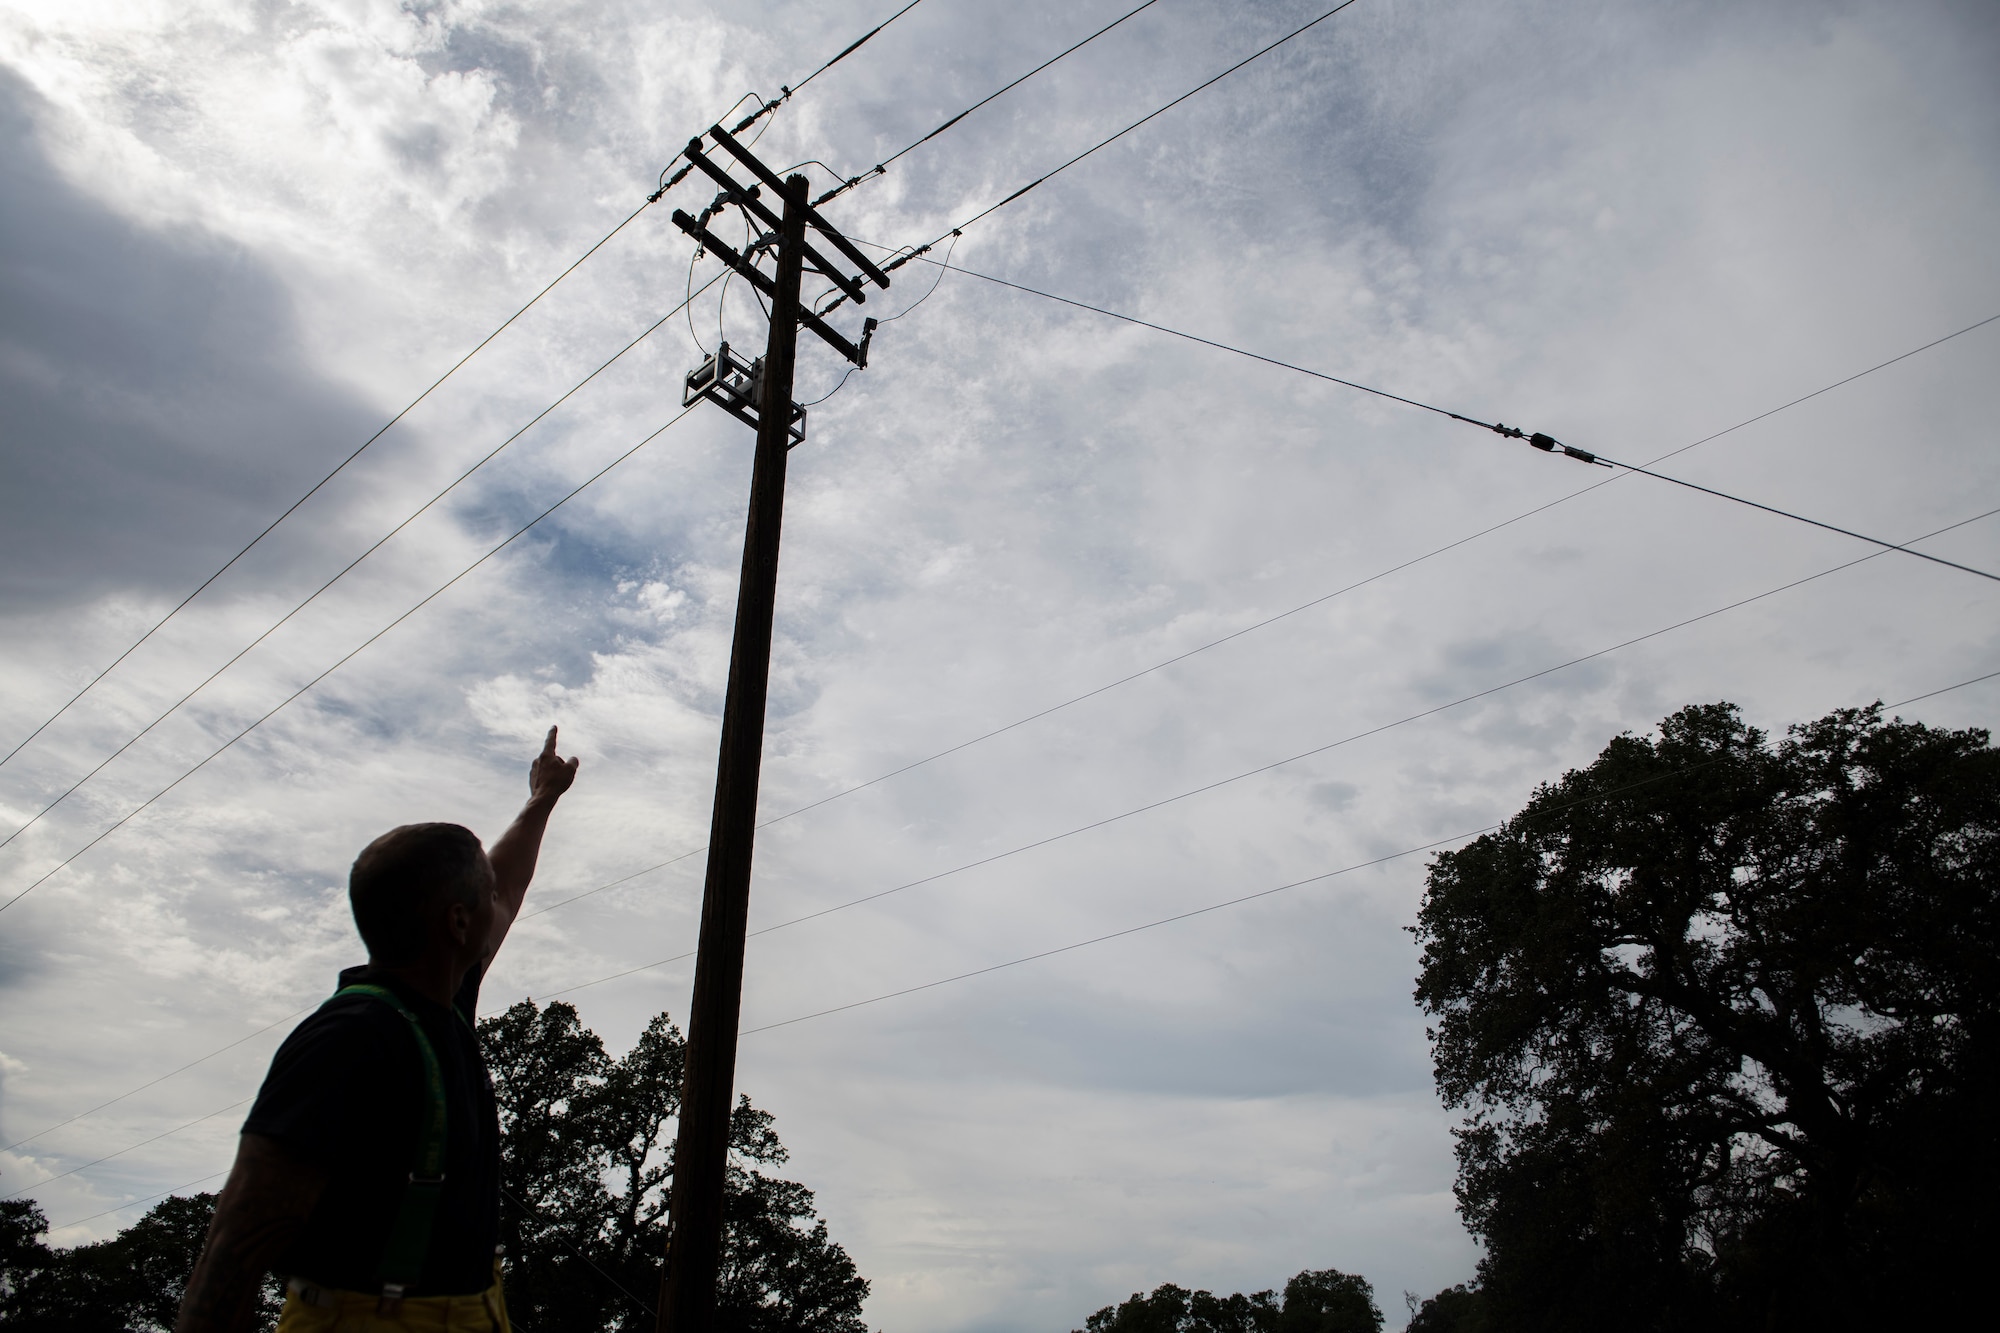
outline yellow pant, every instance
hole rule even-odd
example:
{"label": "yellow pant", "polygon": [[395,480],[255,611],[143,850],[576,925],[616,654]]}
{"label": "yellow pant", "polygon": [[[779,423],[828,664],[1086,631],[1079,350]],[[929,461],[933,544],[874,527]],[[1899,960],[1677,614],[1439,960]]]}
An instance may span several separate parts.
{"label": "yellow pant", "polygon": [[497,1261],[493,1286],[483,1293],[454,1296],[411,1297],[403,1300],[395,1317],[385,1317],[378,1313],[379,1295],[316,1287],[295,1283],[288,1293],[277,1326],[278,1333],[510,1333]]}

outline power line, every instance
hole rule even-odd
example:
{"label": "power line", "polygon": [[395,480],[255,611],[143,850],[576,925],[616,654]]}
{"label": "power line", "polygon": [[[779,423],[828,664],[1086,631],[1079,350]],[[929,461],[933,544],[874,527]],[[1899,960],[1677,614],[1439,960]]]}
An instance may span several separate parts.
{"label": "power line", "polygon": [[207,1061],[310,1011],[313,1006],[306,1006],[280,1018],[226,1045],[138,1086],[5,1146],[0,1152],[11,1152],[37,1139],[159,1084]]}
{"label": "power line", "polygon": [[[1757,501],[1650,470],[1650,465],[1626,464],[1602,454],[1565,445],[1551,437],[1487,421],[1395,393],[1123,313],[922,256],[920,252],[911,257],[998,285],[1084,310],[1416,408],[1512,438],[1523,439],[1546,452],[1559,451],[1582,462],[1606,465],[1674,484],[1932,562],[1999,582],[1999,575]],[[2000,319],[1998,313],[1739,424],[1733,430],[1749,424]]]}
{"label": "power line", "polygon": [[141,1197],[81,1218],[50,1226],[51,1232],[75,1226],[135,1207],[141,1204],[150,1203],[228,1174],[228,1169],[220,1170],[148,1196]]}
{"label": "power line", "polygon": [[[967,979],[1024,963],[1085,947],[1141,931],[1217,910],[1281,892],[1308,884],[1315,883],[1343,874],[1369,867],[1475,836],[1496,829],[1500,825],[1490,825],[1472,833],[1457,835],[1394,853],[1365,862],[1269,889],[1231,899],[1220,903],[1163,918],[1137,926],[1106,934],[1073,944],[1046,951],[928,983],[877,996],[870,999],[838,1006],[756,1028],[746,1030],[740,1035],[747,1035],[797,1023],[866,1005]],[[107,1160],[177,1133],[244,1104],[251,1099],[247,1097],[237,1102],[146,1140],[90,1162],[62,1174],[66,1176],[88,1168]],[[1642,786],[1671,777],[1684,775],[1689,769],[1670,774],[1659,775],[1608,792],[1600,793],[1571,804],[1581,804],[1593,799],[1602,799],[1637,786]],[[44,1181],[25,1187],[16,1194],[22,1193],[48,1182]],[[623,1292],[624,1288],[618,1284],[600,1269],[598,1271]],[[534,1212],[516,1197],[515,1202],[525,1211]],[[114,1212],[133,1205],[126,1204],[105,1212]],[[544,998],[550,998],[568,992],[555,992]],[[214,1177],[212,1175],[190,1183],[194,1184]],[[629,1292],[624,1293],[636,1302],[637,1297],[631,1297]],[[49,1180],[61,1178],[60,1176],[50,1176]],[[571,990],[584,988],[572,986]],[[596,1264],[591,1264],[592,1269],[596,1269]],[[93,1216],[104,1216],[104,1212]],[[1696,768],[1706,766],[1697,764]],[[181,1185],[175,1189],[187,1187]],[[163,1196],[155,1194],[154,1198]],[[594,982],[585,985],[599,984]],[[175,1192],[170,1190],[162,1193]],[[586,1258],[585,1263],[591,1262]],[[81,1220],[93,1220],[88,1218]]]}
{"label": "power line", "polygon": [[783,96],[776,105],[780,105],[808,85],[820,75],[864,45],[876,35],[919,4],[923,0],[909,0],[905,4],[812,72],[794,87],[781,87]]}
{"label": "power line", "polygon": [[371,436],[320,479],[126,649],[0,759],[2,765],[15,756],[189,604],[284,521],[476,355],[656,201],[655,195],[626,217],[422,391]]}
{"label": "power line", "polygon": [[717,274],[679,306],[665,314],[451,481],[216,669],[0,841],[0,847],[7,846],[132,747],[331,588],[528,431],[646,339],[723,275]]}
{"label": "power line", "polygon": [[[742,1035],[747,1035],[814,1019],[894,998],[987,974],[999,970],[1082,948],[1189,918],[1258,899],[1271,896],[1295,888],[1319,882],[1338,876],[1437,848],[1495,831],[1503,826],[1503,824],[1490,824],[1478,829],[1440,839],[1335,870],[1292,882],[1272,888],[1251,893],[1199,908],[1161,918],[1135,926],[1108,933],[1079,942],[1015,959],[912,987],[905,988],[859,1001],[837,1006],[743,1031]],[[1693,623],[1697,620],[1705,619],[1723,612],[1761,599],[1842,570],[1878,557],[1883,552],[1875,552],[1804,578],[1719,609],[1666,628],[1627,642],[1635,643],[1647,638],[1656,637],[1682,625]],[[1694,765],[1667,773],[1657,775],[1602,792],[1593,794],[1551,809],[1535,812],[1535,817],[1543,817],[1598,800],[1604,799],[1660,781],[1672,778],[1686,776],[1717,761],[1711,760],[1706,763]],[[178,1127],[165,1133],[100,1158],[63,1174],[68,1175],[125,1153],[183,1130],[243,1104],[247,1098]],[[1885,710],[1903,707],[1911,703],[1934,697],[1992,679],[2000,676],[2000,670],[1995,670],[1951,685],[1890,704],[1882,705]],[[671,962],[694,956],[691,952],[672,958],[630,969],[585,983],[545,994],[545,999],[552,999],[558,996],[600,984]],[[765,928],[753,933],[760,934],[783,928],[788,925],[827,914],[832,911],[842,910],[841,906],[798,918],[793,921]],[[1955,527],[1976,521],[1993,513],[2000,513],[2000,510],[1995,510],[1986,515],[1980,515],[1950,526]],[[859,899],[853,903],[841,905],[842,907],[855,905],[885,895],[877,894],[869,898]],[[1601,651],[1590,657],[1602,656],[1625,645],[1618,645]],[[1535,675],[1544,675],[1563,668],[1555,667]],[[1565,665],[1572,665],[1590,658],[1577,658]],[[36,1188],[46,1180],[24,1188],[23,1190]],[[1937,535],[1951,528],[1946,528],[1929,535]],[[1509,687],[1504,685],[1495,688],[1495,690]],[[1469,696],[1469,698],[1484,697],[1481,695]],[[1523,680],[1535,678],[1531,676],[1522,678]],[[132,1206],[128,1204],[119,1206],[120,1208]],[[1482,693],[1491,693],[1495,691],[1490,690]],[[912,883],[921,883],[927,881],[916,881]],[[49,1180],[61,1178],[53,1176]],[[106,1211],[119,1211],[118,1208]],[[1336,742],[1336,744],[1343,744],[1346,742]],[[186,1188],[186,1185],[175,1188]],[[210,1176],[202,1179],[214,1178]],[[100,1213],[94,1216],[105,1215]],[[1389,726],[1399,725],[1393,723]],[[1920,538],[1912,540],[1924,540]],[[948,874],[956,872],[944,872]],[[201,1183],[198,1181],[189,1183]],[[1450,707],[1455,705],[1444,705]],[[162,1197],[157,1195],[152,1197]]]}
{"label": "power line", "polygon": [[[1320,596],[1023,717],[762,822],[760,829],[803,814],[994,738],[1274,624],[1520,522],[1622,479],[1620,472]],[[1952,332],[1699,438],[1648,461],[1648,467],[1728,435],[1936,347],[1993,321],[1995,316]],[[961,273],[1260,360],[1268,358],[1179,331],[938,261],[925,261]],[[619,886],[700,854],[706,847],[699,847],[522,915],[522,921]],[[20,1141],[0,1151],[11,1150],[231,1049],[247,1037]],[[1985,675],[1888,706],[1899,707],[1989,679]],[[580,989],[675,960],[671,958],[568,989]],[[1280,362],[1274,363],[1315,377],[1320,373]]]}
{"label": "power line", "polygon": [[[1027,194],[1037,187],[1160,115],[1311,29],[1353,4],[1356,0],[1344,0],[1339,4],[1200,84],[1150,112],[935,238],[884,265],[884,272],[890,271],[926,254],[948,236],[954,235]],[[841,305],[845,296],[829,304],[823,314]]]}
{"label": "power line", "polygon": [[[1463,546],[1621,479],[1620,472],[1310,600],[1006,724],[764,821],[761,829],[869,788],[1132,682]],[[1933,340],[1648,460],[1650,467],[1863,378],[1999,319],[1996,315]],[[1314,371],[1132,317],[933,260],[924,261],[931,264],[1180,337],[1316,377],[1331,378]],[[619,886],[695,856],[706,849],[704,845],[527,913],[523,920]]]}
{"label": "power line", "polygon": [[[1623,463],[1603,455],[1593,455],[1583,461],[1602,463],[1729,501],[1898,552],[1910,555],[2000,583],[2000,575],[1887,541],[1797,513],[1652,470],[1644,466]],[[1562,446],[1565,453],[1577,457],[1585,452]]]}
{"label": "power line", "polygon": [[[563,1241],[562,1247],[589,1267],[635,1306],[650,1317],[658,1318],[654,1310],[598,1265],[582,1250]],[[502,1184],[499,1191],[524,1213],[534,1217],[543,1216],[538,1211],[523,1201]]]}
{"label": "power line", "polygon": [[40,877],[0,905],[2,912],[107,838],[280,711],[519,538],[584,490],[693,411],[690,406],[613,460],[451,578],[247,726]]}
{"label": "power line", "polygon": [[[745,1036],[791,1025],[939,987],[1099,944],[1246,903],[1488,834],[1504,827],[1504,823],[1496,823],[1267,889],[1257,891],[985,967],[745,1030]],[[1672,778],[1683,777],[1712,765],[1719,760],[1710,760],[1603,791],[1547,810],[1534,812],[1535,818],[1557,813]]]}
{"label": "power line", "polygon": [[1892,704],[1884,705],[1887,709],[1900,708],[1912,703],[1930,699],[1975,684],[2000,677],[2000,669],[1982,675],[1905,699]]}
{"label": "power line", "polygon": [[[1020,198],[1047,181],[1177,105],[1289,42],[1350,6],[1356,0],[1343,0],[1338,4],[1296,29],[1138,119],[958,225],[953,231],[962,230]],[[921,253],[944,238],[940,237],[917,252]]]}
{"label": "power line", "polygon": [[[91,690],[284,521],[489,344],[688,174],[685,168],[669,182],[663,169],[657,190],[450,367],[288,507],[113,660],[4,755],[0,755],[0,765],[4,765],[84,697]],[[794,94],[923,1],[911,0],[810,74],[795,87],[784,88],[780,100],[766,104],[735,127],[738,134],[764,116],[771,114]]]}
{"label": "power line", "polygon": [[888,166],[911,151],[948,130],[968,116],[1150,7],[1158,0],[1144,0],[1139,5],[994,91],[965,109],[951,116],[932,130],[885,158],[869,171],[845,180],[812,202],[814,207],[819,207],[874,176],[884,174]]}
{"label": "power line", "polygon": [[165,1138],[170,1137],[247,1104],[253,1097],[246,1097],[166,1131],[82,1164],[54,1174],[0,1197],[9,1200],[16,1198],[59,1179],[63,1179]]}
{"label": "power line", "polygon": [[[1729,612],[1880,557],[1887,552],[1876,551],[1742,599],[1432,707],[1178,793],[898,885],[751,931],[752,936],[767,934],[979,868],[1199,796],[1242,781],[1442,713]],[[551,998],[694,956],[684,953],[550,993]],[[1920,542],[2000,513],[1999,507],[1912,539]]]}

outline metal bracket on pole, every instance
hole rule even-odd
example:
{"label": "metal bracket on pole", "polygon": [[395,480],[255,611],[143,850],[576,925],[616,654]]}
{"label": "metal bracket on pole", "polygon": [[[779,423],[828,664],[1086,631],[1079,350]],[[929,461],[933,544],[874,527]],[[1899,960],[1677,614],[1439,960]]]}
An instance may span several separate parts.
{"label": "metal bracket on pole", "polygon": [[[688,407],[706,398],[754,429],[758,428],[764,361],[761,357],[747,364],[733,354],[728,343],[723,341],[714,353],[686,375],[682,404]],[[806,409],[794,402],[787,430],[788,450],[803,442],[806,434]]]}

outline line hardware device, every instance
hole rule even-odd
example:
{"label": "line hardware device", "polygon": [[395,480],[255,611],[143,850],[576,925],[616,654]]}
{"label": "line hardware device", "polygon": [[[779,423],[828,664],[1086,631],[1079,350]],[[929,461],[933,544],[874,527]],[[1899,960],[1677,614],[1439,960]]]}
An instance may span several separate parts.
{"label": "line hardware device", "polygon": [[[754,429],[759,425],[758,407],[761,399],[764,359],[760,357],[747,364],[731,350],[729,343],[724,340],[715,352],[686,375],[681,405],[689,407],[706,398]],[[787,425],[788,448],[795,447],[805,439],[806,408],[794,402]]]}
{"label": "line hardware device", "polygon": [[[795,292],[789,301],[779,299],[787,259],[831,282],[845,300],[866,301],[865,281],[887,289],[891,279],[825,219],[818,211],[721,125],[715,125],[708,136],[755,177],[755,184],[738,182],[704,150],[700,137],[690,141],[684,154],[689,165],[709,176],[720,188],[712,203],[696,218],[680,208],[672,212],[673,223],[772,302],[772,335],[775,340],[781,306],[789,306],[794,319],[858,368],[865,368],[877,319],[865,318],[858,344],[831,326],[824,318],[798,303]],[[686,376],[682,404],[688,407],[705,398],[757,429],[765,411],[764,370],[770,356],[746,363],[724,344]],[[754,236],[741,252],[718,237],[708,226],[715,216],[732,206],[742,211]],[[786,374],[782,397],[790,408],[784,425],[789,448],[803,442],[806,408],[790,400],[790,374]],[[860,273],[854,277],[805,237],[808,229]],[[767,251],[777,256],[779,275],[766,274],[756,262]],[[767,187],[783,204],[783,218],[763,201]],[[796,215],[802,223],[796,238],[787,233],[786,218]]]}

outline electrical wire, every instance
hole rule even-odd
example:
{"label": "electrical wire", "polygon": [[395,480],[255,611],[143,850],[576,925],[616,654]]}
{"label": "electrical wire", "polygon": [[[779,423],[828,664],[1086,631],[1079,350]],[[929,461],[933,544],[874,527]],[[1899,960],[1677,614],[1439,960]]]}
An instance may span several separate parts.
{"label": "electrical wire", "polygon": [[656,201],[655,195],[626,217],[463,356],[289,506],[114,659],[0,759],[4,765],[71,708],[191,602],[260,543],[270,533],[475,356]]}
{"label": "electrical wire", "polygon": [[691,405],[613,460],[429,594],[310,680],[100,833],[19,892],[0,903],[0,912],[7,909],[121,828],[316,685],[540,523],[558,509],[673,426],[694,410]]}
{"label": "electrical wire", "polygon": [[[1259,891],[1229,899],[1221,902],[1160,918],[1135,926],[1093,937],[1089,939],[1028,955],[1005,962],[948,977],[935,981],[886,993],[862,1000],[828,1008],[777,1022],[743,1030],[739,1035],[745,1036],[814,1019],[922,991],[983,975],[996,971],[1097,944],[1186,919],[1273,895],[1310,884],[1317,883],[1341,875],[1368,868],[1415,854],[1463,841],[1495,831],[1504,825],[1496,823],[1483,826],[1482,828],[1440,839],[1335,870],[1292,882],[1269,889]],[[1699,616],[1693,617],[1657,631],[1628,640],[1623,643],[1571,661],[1493,688],[1450,704],[1443,705],[1426,713],[1414,715],[1402,721],[1409,721],[1419,717],[1424,717],[1473,699],[1480,698],[1519,683],[1537,678],[1596,657],[1600,657],[1626,646],[1659,636],[1681,627],[1763,599],[1776,594],[1879,557],[1885,552],[1873,552],[1848,562],[1739,601]],[[1548,810],[1536,812],[1536,817],[1542,817],[1597,800],[1606,799],[1633,789],[1671,778],[1686,776],[1717,761],[1712,760],[1707,763],[1690,766],[1687,768],[1641,780],[1602,792],[1596,793]],[[50,1176],[48,1180],[58,1179],[82,1170],[174,1134],[242,1105],[250,1099],[246,1098],[228,1106],[156,1136],[99,1158],[94,1161],[62,1173],[58,1176]],[[551,999],[600,984],[688,958],[695,956],[690,952],[656,962],[629,969],[587,982],[545,994],[543,999]],[[1904,699],[1892,704],[1882,705],[1883,711],[1889,711],[1960,689],[1975,684],[2000,677],[2000,670],[1996,670],[1938,689]],[[753,936],[764,934],[840,910],[885,896],[889,893],[899,892],[901,888],[886,891],[831,908],[826,909],[755,931],[749,933]],[[1934,536],[1999,512],[2000,510],[1994,510],[1935,531],[1927,535]],[[1371,735],[1402,724],[1398,722],[1388,724],[1360,735]],[[26,1187],[16,1193],[22,1193],[49,1182],[45,1180]],[[927,879],[913,882],[900,888],[914,887],[918,884],[931,882]],[[1251,771],[1251,773],[1262,772],[1279,765],[1273,764]],[[1169,802],[1158,802],[1153,805],[1141,808],[1142,811],[1156,808]],[[995,856],[984,861],[971,863],[973,865],[981,865],[1000,858]],[[1224,783],[1217,783],[1196,791],[1210,790]],[[1306,754],[1318,753],[1334,747],[1327,746],[1318,751],[1310,751]],[[1048,839],[1041,843],[1029,844],[1029,846],[1039,846],[1055,839]],[[1103,823],[1113,822],[1109,820],[1085,827],[1099,827]],[[1183,799],[1187,793],[1180,797],[1169,798],[1169,801]],[[1246,773],[1238,778],[1225,779],[1224,782],[1236,781]],[[1289,763],[1293,760],[1280,760],[1278,764]],[[1348,740],[1332,743],[1338,745],[1345,744]],[[947,874],[957,873],[957,871],[941,872]],[[1000,854],[1006,857],[1014,852]],[[1113,819],[1123,818],[1129,816],[1117,816]],[[1358,739],[1360,737],[1351,737],[1347,740]],[[1066,837],[1071,835],[1065,834],[1058,837]],[[118,1208],[106,1211],[119,1211]],[[212,1175],[202,1179],[211,1179]],[[1016,851],[1025,850],[1017,847]],[[929,877],[933,879],[943,876]],[[132,1206],[128,1204],[120,1208]],[[1924,540],[1920,538],[1912,540]]]}
{"label": "electrical wire", "polygon": [[[929,299],[936,291],[944,275],[942,268],[931,288],[920,297],[898,312],[877,321],[878,327],[895,321],[905,316]],[[850,365],[833,387],[820,397],[799,405],[805,408],[811,408],[827,401],[841,390],[855,371],[861,367]],[[958,237],[954,235],[951,248],[946,251],[947,262],[956,246]]]}
{"label": "electrical wire", "polygon": [[919,4],[923,0],[909,0],[904,5],[811,73],[795,87],[781,87],[784,96],[780,101],[787,100],[833,66],[848,56]]}
{"label": "electrical wire", "polygon": [[950,117],[934,129],[884,159],[868,172],[844,180],[827,168],[840,184],[814,201],[813,206],[817,208],[871,178],[885,173],[888,166],[916,148],[943,133],[976,111],[1150,7],[1158,0],[1145,0],[1141,4],[996,90],[970,106]]}
{"label": "electrical wire", "polygon": [[[650,1317],[658,1318],[654,1310],[598,1265],[583,1251],[565,1243],[561,1246],[574,1257],[579,1259],[640,1310]],[[529,1216],[540,1217],[541,1213],[523,1201],[503,1185],[499,1186],[501,1194],[514,1203],[516,1207]]]}
{"label": "electrical wire", "polygon": [[1979,676],[1902,700],[1894,704],[1884,706],[1889,709],[1900,708],[1912,703],[1927,700],[1972,685],[2000,677],[2000,669]]}
{"label": "electrical wire", "polygon": [[[1477,829],[1439,839],[1317,875],[1294,881],[1268,889],[1257,891],[1198,908],[1174,914],[1063,946],[947,977],[934,981],[885,993],[866,999],[836,1006],[753,1028],[743,1029],[739,1035],[746,1036],[815,1019],[953,983],[1045,958],[1072,951],[1209,913],[1274,895],[1311,884],[1319,883],[1331,878],[1369,868],[1406,857],[1471,839],[1504,828],[1504,822],[1492,823]],[[1535,812],[1532,817],[1542,818],[1583,805],[1615,796],[1662,781],[1688,776],[1695,772],[1708,767],[1720,760],[1710,760],[1702,763],[1656,775],[1601,792],[1597,792],[1562,805]],[[1892,704],[1882,705],[1883,711],[1888,711],[1988,680],[2000,677],[2000,669],[1932,691],[1905,699]],[[64,1174],[72,1174],[85,1168],[171,1135],[243,1104],[250,1098],[236,1103],[150,1139],[101,1158]],[[683,954],[675,958],[633,969],[562,990],[546,994],[544,998],[549,999],[615,979],[693,956],[692,954]],[[1834,568],[1798,581],[1802,583],[1878,557],[1882,552],[1875,552]],[[1784,590],[1779,588],[1732,605],[1743,605]],[[752,934],[759,934],[780,928],[775,926]],[[106,1212],[116,1211],[133,1205],[127,1204]],[[24,1187],[30,1190],[45,1182],[37,1182],[36,1186]],[[1977,521],[1976,517],[1963,522]],[[1785,587],[1798,586],[1796,582]],[[1654,634],[1668,632],[1662,629]],[[1719,614],[1719,611],[1708,613],[1710,615]],[[201,1179],[213,1179],[213,1175]],[[1939,529],[1940,533],[1950,529]],[[1702,620],[1707,617],[1695,617]],[[196,1181],[189,1184],[202,1183]]]}
{"label": "electrical wire", "polygon": [[681,307],[686,313],[686,320],[690,336],[703,356],[709,355],[708,349],[697,333],[692,310],[692,302],[695,294],[692,284],[693,273],[702,253],[702,247],[698,246],[691,252],[685,283],[685,297]]}
{"label": "electrical wire", "polygon": [[[1339,4],[1200,84],[1150,112],[952,228],[947,232],[883,266],[884,274],[926,254],[948,236],[954,235],[1027,194],[1042,184],[1146,123],[1318,25],[1353,4],[1356,0],[1342,0]],[[819,313],[823,315],[844,302],[844,295]]]}
{"label": "electrical wire", "polygon": [[951,235],[951,241],[946,253],[945,260],[940,263],[937,279],[924,295],[895,314],[882,319],[877,323],[887,324],[905,316],[929,299],[936,291],[945,273],[950,267],[950,260],[962,233],[954,231]]}
{"label": "electrical wire", "polygon": [[[1342,0],[1330,9],[1121,129],[961,223],[951,230],[961,231],[1024,196],[1047,181],[1195,95],[1296,38],[1350,6],[1356,0]],[[929,244],[936,245],[942,236]]]}
{"label": "electrical wire", "polygon": [[[1547,452],[1560,451],[1585,463],[1597,463],[1667,482],[1918,558],[1999,582],[2000,575],[1956,562],[1761,502],[1650,470],[1650,464],[1628,464],[1600,453],[1574,448],[1544,435],[1533,435],[1497,422],[1490,422],[1405,396],[1133,316],[929,258],[918,253],[910,257],[1002,286],[1346,387],[1513,438],[1525,439]],[[1857,378],[2000,319],[1997,313],[1848,378]],[[1791,406],[1850,381],[1843,380],[1783,406]]]}
{"label": "electrical wire", "polygon": [[80,1225],[98,1218],[125,1211],[136,1206],[158,1200],[227,1175],[228,1169],[224,1169],[147,1196],[132,1200],[87,1216],[51,1226],[48,1231],[53,1232]]}
{"label": "electrical wire", "polygon": [[1623,463],[1599,453],[1591,460],[1709,495],[1898,552],[1910,555],[2000,583],[2000,575],[1968,565],[1916,550],[1784,509],[1652,470],[1642,465]]}
{"label": "electrical wire", "polygon": [[[1322,595],[944,749],[759,823],[760,830],[856,793],[1029,724],[1275,624],[1621,480],[1625,474],[1619,472]],[[1935,339],[1732,424],[1651,459],[1648,467],[1726,436],[1948,342],[1987,323],[1990,318]],[[701,846],[522,915],[522,921],[618,887],[700,854],[707,847]],[[9,1151],[154,1085],[241,1044],[245,1037],[0,1150]],[[1889,705],[1899,707],[1992,678],[1998,671]],[[260,1033],[307,1012],[303,1008],[261,1029]],[[956,271],[1011,286],[1019,286],[959,267]],[[638,968],[584,985],[593,985],[646,968]],[[1129,318],[1093,307],[1084,307],[1118,318]],[[1081,305],[1052,295],[1051,299]]]}
{"label": "electrical wire", "polygon": [[[1651,631],[1315,747],[1084,824],[888,888],[747,932],[754,938],[878,900],[1131,819],[1437,715],[1719,616],[1881,557],[1888,552],[1876,551]],[[695,956],[686,952],[547,994],[552,998]],[[1997,507],[1910,540],[1920,542],[2000,513]]]}
{"label": "electrical wire", "polygon": [[249,1103],[254,1098],[254,1094],[161,1133],[82,1164],[54,1174],[0,1197],[5,1200],[12,1200],[59,1179],[63,1179],[184,1131]]}
{"label": "electrical wire", "polygon": [[[678,309],[668,312],[538,413],[361,553],[140,730],[4,838],[0,838],[0,847],[5,847],[39,821],[235,665],[367,559],[521,437],[525,433],[631,351],[676,314]],[[717,280],[713,278],[693,295],[697,297]]]}
{"label": "electrical wire", "polygon": [[226,1045],[101,1103],[0,1148],[0,1152],[11,1152],[37,1139],[157,1085],[232,1049],[285,1023],[303,1016],[314,1006],[308,1005],[278,1019]]}
{"label": "electrical wire", "polygon": [[[773,1030],[894,999],[1066,953],[1265,898],[1414,855],[1459,843],[1500,830],[1505,823],[1495,823],[1274,887],[1253,892],[992,965],[740,1031],[740,1037]],[[1544,817],[1669,779],[1687,776],[1720,761],[1710,760],[1597,793],[1546,810],[1534,812],[1532,817]]]}
{"label": "electrical wire", "polygon": [[[688,174],[686,167],[669,181],[666,177],[679,153],[661,171],[657,190],[463,356],[273,520],[146,631],[4,755],[0,755],[0,765],[4,765],[64,714],[283,522],[475,356]],[[734,128],[739,134],[757,120],[770,115],[794,94],[917,5],[922,0],[911,0],[810,74],[795,87],[787,87],[778,102],[762,102],[757,112]],[[755,92],[738,99],[726,116]]]}
{"label": "electrical wire", "polygon": [[[1036,721],[1269,626],[1521,522],[1622,479],[1627,473],[1617,473],[1278,613],[1055,704],[760,823],[759,830],[856,793]],[[1998,319],[1997,315],[1938,338],[1650,459],[1645,466],[1652,466],[1723,437],[1948,342]],[[527,913],[523,920],[617,887],[707,851],[704,845]],[[1206,343],[1198,337],[1133,319],[1154,329]],[[983,274],[954,266],[956,272],[986,278]],[[1132,318],[1085,306],[1118,319]],[[1050,296],[1052,300],[1081,305],[1066,298]],[[1018,286],[999,279],[987,279],[1006,286]],[[1037,295],[1048,295],[1029,288],[1019,288]],[[1207,344],[1233,351],[1238,350],[1221,344]]]}
{"label": "electrical wire", "polygon": [[[1091,946],[1257,900],[1496,832],[1506,826],[1502,821],[1327,872],[1156,919],[1072,943],[951,976],[740,1031],[739,1036],[749,1036],[932,989]],[[1719,761],[1711,759],[1519,817],[1542,818],[1669,779],[1686,777]],[[2000,676],[1999,670],[1883,707],[1889,710]]]}

